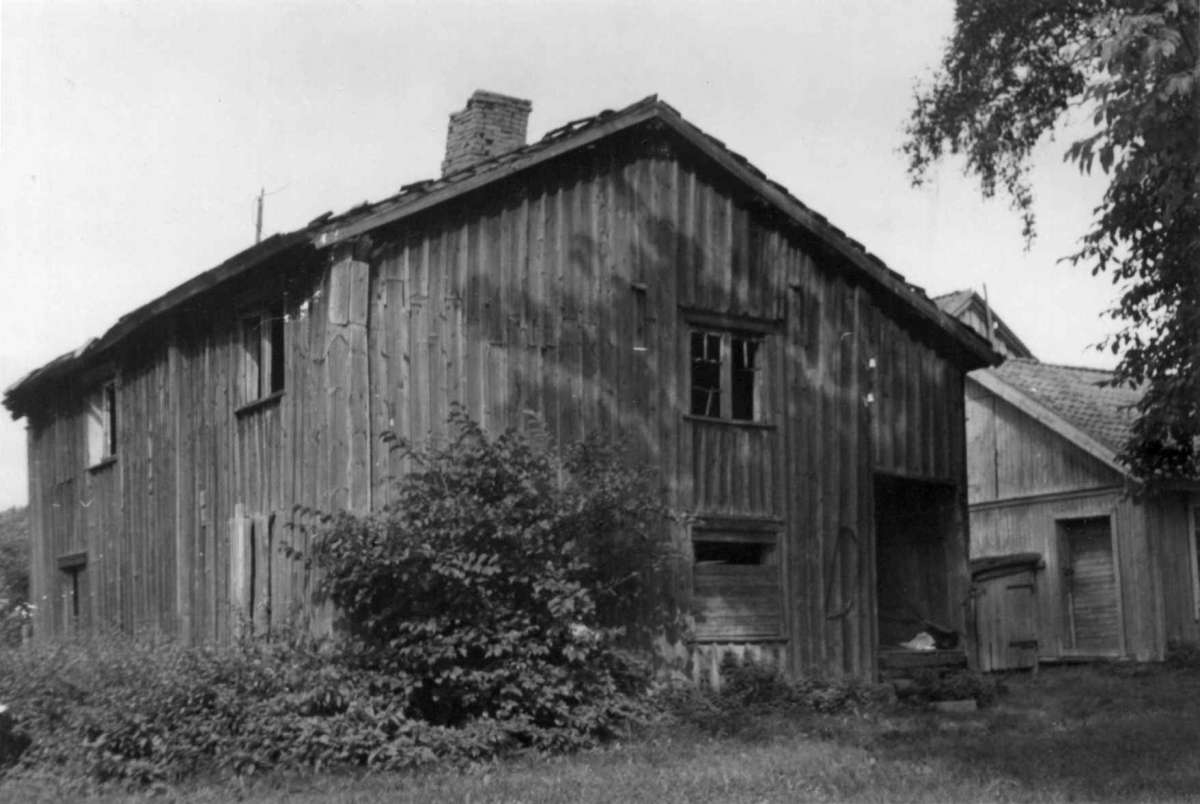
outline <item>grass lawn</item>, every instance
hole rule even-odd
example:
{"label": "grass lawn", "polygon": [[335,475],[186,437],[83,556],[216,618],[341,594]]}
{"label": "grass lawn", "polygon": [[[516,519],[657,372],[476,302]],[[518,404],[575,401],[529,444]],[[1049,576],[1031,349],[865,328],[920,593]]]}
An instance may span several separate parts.
{"label": "grass lawn", "polygon": [[[1150,801],[1200,800],[1200,668],[1176,669],[1151,664],[1045,668],[1038,677],[1014,676],[1007,680],[1008,692],[991,708],[968,714],[939,714],[902,708],[861,717],[806,716],[798,720],[759,716],[743,722],[732,736],[711,736],[691,727],[656,727],[623,744],[566,757],[514,759],[471,768],[384,775],[271,776],[247,782],[171,791],[171,797],[182,801],[349,802],[436,801],[475,802],[621,802],[928,801]],[[21,801],[52,798],[49,790],[0,789],[0,796]]]}

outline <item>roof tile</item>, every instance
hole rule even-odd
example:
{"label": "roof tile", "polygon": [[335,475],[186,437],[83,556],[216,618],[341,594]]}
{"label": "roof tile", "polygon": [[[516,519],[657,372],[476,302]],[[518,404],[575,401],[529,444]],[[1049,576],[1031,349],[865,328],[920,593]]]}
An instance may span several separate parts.
{"label": "roof tile", "polygon": [[1134,407],[1142,395],[1142,391],[1109,384],[1115,375],[1107,370],[1048,364],[1025,358],[1010,358],[992,370],[995,375],[1053,411],[1075,426],[1115,452],[1119,452],[1130,434],[1135,411]]}

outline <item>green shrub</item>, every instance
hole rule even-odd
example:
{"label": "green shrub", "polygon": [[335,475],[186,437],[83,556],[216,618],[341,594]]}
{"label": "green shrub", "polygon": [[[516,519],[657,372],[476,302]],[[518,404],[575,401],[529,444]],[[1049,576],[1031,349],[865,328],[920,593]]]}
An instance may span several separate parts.
{"label": "green shrub", "polygon": [[409,717],[409,688],[404,679],[355,667],[336,651],[309,646],[248,643],[222,648],[186,648],[170,644],[149,644],[120,639],[42,646],[0,653],[0,700],[8,703],[19,732],[32,739],[14,773],[50,775],[76,791],[102,787],[139,788],[176,782],[198,774],[243,775],[266,769],[315,769],[345,766],[399,769],[438,759],[473,759],[491,756],[511,743],[506,732],[483,719],[456,729],[441,728]]}
{"label": "green shrub", "polygon": [[310,556],[323,573],[322,591],[337,605],[364,668],[403,675],[412,685],[409,703],[414,717],[433,724],[455,727],[485,719],[524,743],[551,748],[579,745],[608,732],[634,711],[645,677],[619,648],[622,621],[650,624],[666,607],[655,608],[651,583],[665,555],[660,489],[648,472],[627,467],[618,450],[591,439],[566,450],[563,458],[512,430],[492,438],[457,409],[450,418],[452,436],[447,444],[420,448],[397,442],[415,468],[398,480],[393,501],[380,513],[361,517],[344,513],[329,519]]}
{"label": "green shrub", "polygon": [[27,508],[13,508],[0,512],[0,647],[20,645],[23,631],[30,621],[29,590],[30,557]]}
{"label": "green shrub", "polygon": [[11,773],[57,777],[68,791],[102,787],[142,788],[170,784],[200,774],[248,774],[264,769],[316,769],[345,766],[397,769],[435,760],[481,759],[520,745],[557,750],[585,745],[650,711],[641,696],[648,683],[648,669],[619,647],[624,619],[652,628],[655,609],[651,583],[665,555],[660,497],[649,473],[627,468],[619,450],[590,439],[557,455],[512,432],[491,439],[457,411],[451,420],[456,437],[445,447],[409,451],[417,470],[398,481],[396,502],[378,515],[330,517],[310,559],[324,571],[324,592],[339,606],[347,632],[325,643],[244,642],[233,646],[191,648],[114,638],[0,651],[0,697],[30,744]]}

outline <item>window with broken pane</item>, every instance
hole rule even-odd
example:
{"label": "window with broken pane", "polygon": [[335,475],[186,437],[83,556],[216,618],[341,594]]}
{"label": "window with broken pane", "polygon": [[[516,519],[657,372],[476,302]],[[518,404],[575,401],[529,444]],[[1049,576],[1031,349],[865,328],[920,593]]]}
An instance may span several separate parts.
{"label": "window with broken pane", "polygon": [[720,417],[721,404],[721,335],[714,333],[694,330],[691,337],[691,414],[703,416]]}
{"label": "window with broken pane", "polygon": [[696,329],[691,332],[690,345],[691,396],[690,411],[692,415],[741,421],[753,421],[762,419],[759,398],[761,391],[760,371],[763,336],[756,333]]}

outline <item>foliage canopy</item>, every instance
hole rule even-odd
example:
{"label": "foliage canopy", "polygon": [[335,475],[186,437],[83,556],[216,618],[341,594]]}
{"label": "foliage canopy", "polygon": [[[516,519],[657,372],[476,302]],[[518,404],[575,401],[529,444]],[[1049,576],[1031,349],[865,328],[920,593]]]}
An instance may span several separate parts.
{"label": "foliage canopy", "polygon": [[432,723],[455,726],[485,718],[501,723],[518,739],[552,745],[601,732],[620,719],[639,683],[617,645],[618,623],[655,621],[654,579],[666,556],[660,497],[651,473],[628,467],[618,451],[592,439],[567,449],[563,457],[512,430],[493,439],[458,410],[452,416],[449,443],[418,448],[398,443],[414,467],[397,481],[393,501],[378,514],[336,516],[313,548],[313,559],[323,572],[323,589],[340,611],[365,663],[407,679],[413,714]]}
{"label": "foliage canopy", "polygon": [[1093,223],[1069,261],[1090,266],[1093,274],[1107,273],[1120,288],[1120,298],[1109,313],[1119,325],[1103,346],[1120,355],[1114,381],[1144,389],[1132,437],[1120,457],[1137,477],[1149,482],[1200,477],[1200,0],[957,0],[954,32],[933,83],[918,90],[904,148],[914,182],[919,184],[931,166],[946,155],[962,156],[988,198],[1002,188],[1022,217],[1025,238],[1033,238],[1035,222],[1029,168],[1033,148],[1076,110],[1086,112],[1094,131],[1071,143],[1064,157],[1088,173],[1097,162],[1110,181]]}

